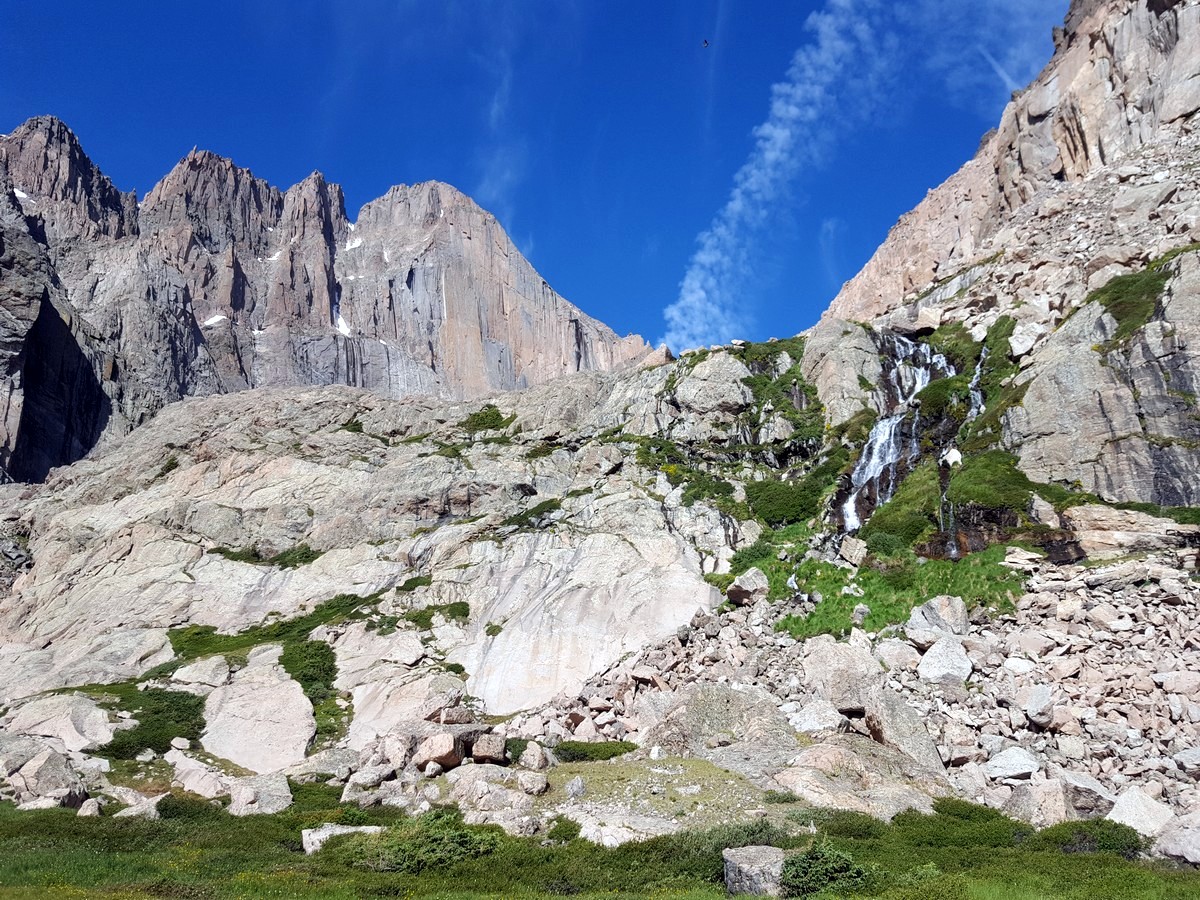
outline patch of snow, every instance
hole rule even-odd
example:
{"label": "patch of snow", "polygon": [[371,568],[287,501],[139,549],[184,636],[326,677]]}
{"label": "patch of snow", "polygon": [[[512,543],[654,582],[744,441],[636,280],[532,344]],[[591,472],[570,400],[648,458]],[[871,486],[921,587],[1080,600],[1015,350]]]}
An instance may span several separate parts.
{"label": "patch of snow", "polygon": [[272,227],[268,227],[267,230],[268,233],[270,233],[274,231],[274,228]]}
{"label": "patch of snow", "polygon": [[203,324],[206,327],[215,325],[222,321],[226,320],[228,317],[222,314],[218,314],[206,320]]}
{"label": "patch of snow", "polygon": [[282,251],[277,251],[273,254],[267,258],[267,261],[277,261],[280,257]]}
{"label": "patch of snow", "polygon": [[363,242],[362,238],[355,238],[347,242],[345,249],[347,251],[352,250],[362,246]]}
{"label": "patch of snow", "polygon": [[21,190],[14,188],[14,193],[17,198],[21,200],[29,200],[29,196]]}
{"label": "patch of snow", "polygon": [[342,316],[339,315],[337,321],[337,328],[343,335],[348,337],[352,335],[351,329],[347,324]]}
{"label": "patch of snow", "polygon": [[383,252],[383,256],[385,263],[389,263],[390,259],[388,251],[385,249]]}
{"label": "patch of snow", "polygon": [[356,224],[352,223],[348,223],[348,227],[349,231],[354,232],[356,229]]}

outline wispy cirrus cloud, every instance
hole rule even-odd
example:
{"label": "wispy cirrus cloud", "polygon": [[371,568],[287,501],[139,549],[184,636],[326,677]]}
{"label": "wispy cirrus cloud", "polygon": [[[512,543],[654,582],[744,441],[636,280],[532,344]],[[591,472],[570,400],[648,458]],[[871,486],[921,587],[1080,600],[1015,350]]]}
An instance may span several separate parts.
{"label": "wispy cirrus cloud", "polygon": [[[800,172],[821,162],[840,137],[898,99],[909,87],[909,75],[919,70],[953,101],[995,117],[1014,88],[1031,80],[1050,55],[1049,21],[1062,18],[1070,0],[916,0],[903,4],[873,0],[828,0],[806,23],[809,41],[796,51],[784,80],[772,86],[767,119],[754,130],[754,149],[734,177],[729,197],[699,237],[675,301],[664,310],[666,329],[660,341],[677,350],[723,342],[748,332],[754,317],[752,297],[760,243],[766,231],[790,196],[790,187]],[[836,226],[825,223],[818,240],[828,269],[837,236]]]}
{"label": "wispy cirrus cloud", "polygon": [[678,350],[700,346],[745,332],[752,312],[740,301],[739,287],[752,277],[755,243],[800,167],[820,158],[835,135],[830,116],[839,112],[839,86],[849,69],[885,58],[880,37],[867,13],[879,7],[879,0],[829,0],[824,10],[810,15],[806,26],[813,40],[795,53],[785,79],[772,86],[768,118],[754,130],[754,149],[734,178],[734,184],[727,201],[697,240],[698,244],[682,282],[678,299],[663,311],[667,327],[661,342]]}

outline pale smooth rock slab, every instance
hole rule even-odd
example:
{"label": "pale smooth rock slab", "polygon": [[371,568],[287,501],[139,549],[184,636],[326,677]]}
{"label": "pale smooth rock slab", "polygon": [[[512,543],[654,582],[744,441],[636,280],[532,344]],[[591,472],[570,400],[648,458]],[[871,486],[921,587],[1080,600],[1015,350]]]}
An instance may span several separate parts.
{"label": "pale smooth rock slab", "polygon": [[206,751],[257,773],[270,773],[300,762],[315,735],[316,727],[311,704],[300,686],[277,664],[280,648],[275,647],[270,653],[252,652],[248,666],[236,674],[228,685],[217,688],[209,694],[205,704],[206,727],[200,742]]}

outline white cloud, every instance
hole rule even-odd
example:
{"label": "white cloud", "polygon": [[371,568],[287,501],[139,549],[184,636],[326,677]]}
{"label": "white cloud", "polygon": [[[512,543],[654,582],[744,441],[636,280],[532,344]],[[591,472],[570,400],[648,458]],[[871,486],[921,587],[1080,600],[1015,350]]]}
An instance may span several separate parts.
{"label": "white cloud", "polygon": [[[915,0],[899,4],[884,0],[826,0],[825,6],[807,19],[810,41],[796,52],[784,80],[772,86],[768,117],[754,132],[754,148],[734,178],[729,197],[698,240],[676,300],[665,309],[666,332],[661,341],[676,350],[723,342],[745,334],[752,322],[754,275],[757,249],[765,230],[788,197],[790,184],[801,170],[819,162],[841,134],[909,91],[913,77],[932,82],[956,104],[971,106],[988,118],[996,119],[1011,91],[1033,79],[1051,52],[1048,22],[1062,20],[1069,0]],[[834,279],[836,223],[825,222],[819,240],[827,275]]]}
{"label": "white cloud", "polygon": [[768,118],[754,130],[754,151],[735,176],[733,190],[707,230],[698,237],[698,245],[683,279],[678,299],[663,311],[668,326],[662,342],[677,350],[723,342],[745,332],[752,315],[741,294],[752,277],[755,244],[799,168],[820,158],[834,135],[835,121],[843,120],[846,111],[838,108],[839,87],[851,67],[870,70],[885,62],[873,26],[865,14],[879,7],[879,0],[828,0],[824,10],[811,15],[806,23],[813,40],[795,53],[785,80],[772,86]]}

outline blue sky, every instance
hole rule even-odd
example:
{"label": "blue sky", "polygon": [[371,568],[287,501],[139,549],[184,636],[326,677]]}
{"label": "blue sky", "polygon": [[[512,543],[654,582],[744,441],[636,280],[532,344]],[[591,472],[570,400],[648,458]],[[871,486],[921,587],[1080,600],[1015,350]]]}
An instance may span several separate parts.
{"label": "blue sky", "polygon": [[898,217],[970,157],[1014,90],[1034,76],[1052,53],[1051,28],[1062,21],[1069,0],[580,0],[214,0],[201,4],[139,0],[41,3],[0,0],[0,132],[42,112],[63,118],[118,187],[143,194],[194,146],[214,150],[284,188],[317,169],[344,187],[350,216],[393,184],[436,179],[455,184],[495,214],[554,289],[619,332],[668,339],[674,348],[719,340],[791,335],[813,323],[844,282],[865,262]]}

